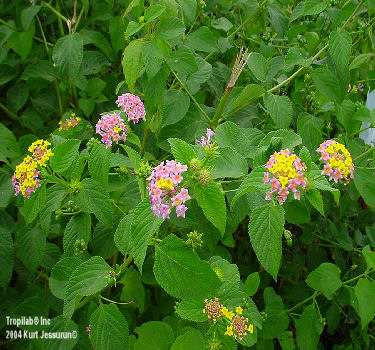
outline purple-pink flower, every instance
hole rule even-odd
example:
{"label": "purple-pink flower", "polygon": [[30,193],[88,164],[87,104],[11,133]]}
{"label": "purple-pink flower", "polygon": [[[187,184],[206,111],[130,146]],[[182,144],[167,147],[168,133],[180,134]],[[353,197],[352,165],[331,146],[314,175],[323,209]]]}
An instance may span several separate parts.
{"label": "purple-pink flower", "polygon": [[181,174],[187,170],[187,166],[173,160],[168,160],[165,162],[161,162],[158,166],[154,168],[150,176],[147,180],[150,182],[148,186],[149,196],[154,215],[166,219],[170,217],[171,207],[175,207],[177,216],[180,217],[185,217],[185,213],[188,208],[183,204],[192,197],[189,196],[188,190],[184,188],[179,188],[179,184],[182,182],[183,178]]}
{"label": "purple-pink flower", "polygon": [[298,200],[300,199],[300,193],[299,186],[305,188],[307,181],[304,172],[306,167],[299,157],[291,153],[287,148],[273,154],[265,165],[268,170],[269,171],[264,173],[264,183],[271,183],[271,191],[266,193],[265,200],[271,200],[274,192],[278,193],[277,194],[276,198],[281,205],[285,202],[290,192],[293,192],[294,198]]}
{"label": "purple-pink flower", "polygon": [[96,125],[96,132],[102,137],[101,139],[104,144],[108,148],[112,145],[112,141],[117,143],[121,140],[125,140],[127,136],[127,128],[123,120],[118,114],[113,113],[111,114],[107,114],[103,115]]}
{"label": "purple-pink flower", "polygon": [[212,145],[211,140],[211,136],[212,138],[215,134],[215,132],[209,128],[207,128],[206,132],[206,136],[202,136],[201,139],[201,140],[196,139],[195,142],[196,144],[200,144],[203,147],[210,146]]}
{"label": "purple-pink flower", "polygon": [[145,110],[144,105],[140,98],[139,97],[129,93],[127,93],[120,96],[118,96],[116,103],[118,107],[122,107],[123,111],[127,114],[128,120],[131,121],[131,120],[136,124],[141,119],[145,120],[146,113]]}

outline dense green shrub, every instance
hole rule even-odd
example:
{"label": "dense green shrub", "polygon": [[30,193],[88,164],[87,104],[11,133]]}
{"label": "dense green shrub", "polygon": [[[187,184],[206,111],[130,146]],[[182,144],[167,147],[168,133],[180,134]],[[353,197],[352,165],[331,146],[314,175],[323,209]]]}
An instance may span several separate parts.
{"label": "dense green shrub", "polygon": [[[1,347],[12,349],[85,349],[186,350],[254,348],[259,349],[371,349],[375,347],[375,227],[374,126],[375,120],[374,21],[375,1],[341,0],[206,0],[63,0],[41,1],[11,0],[0,3],[0,214]],[[72,339],[41,339],[44,331],[52,337],[66,331]],[[14,325],[10,319],[29,320],[35,324]]]}

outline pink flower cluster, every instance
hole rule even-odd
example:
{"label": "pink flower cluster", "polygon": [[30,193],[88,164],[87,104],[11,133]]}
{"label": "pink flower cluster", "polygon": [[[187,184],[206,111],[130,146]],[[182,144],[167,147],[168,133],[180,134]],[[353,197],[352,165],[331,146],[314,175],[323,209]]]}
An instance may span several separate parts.
{"label": "pink flower cluster", "polygon": [[118,114],[112,113],[114,114],[109,114],[103,115],[96,125],[96,132],[102,137],[102,141],[105,145],[107,149],[112,145],[112,141],[117,143],[121,140],[125,140],[127,136],[127,128],[122,119]]}
{"label": "pink flower cluster", "polygon": [[211,136],[212,138],[215,134],[215,132],[209,128],[207,128],[206,132],[206,136],[202,136],[200,142],[197,138],[195,141],[196,144],[199,144],[203,147],[210,146],[212,145],[211,140]]}
{"label": "pink flower cluster", "polygon": [[344,145],[333,140],[325,140],[316,151],[321,154],[320,160],[324,161],[324,166],[323,170],[321,174],[329,177],[329,180],[333,180],[337,183],[338,181],[343,180],[345,185],[349,183],[354,176],[354,166],[353,161],[349,152]]}
{"label": "pink flower cluster", "polygon": [[300,192],[298,186],[302,186],[303,190],[306,186],[307,180],[304,174],[306,167],[299,157],[291,153],[287,148],[273,154],[265,165],[268,170],[269,171],[264,173],[264,183],[271,183],[271,192],[266,192],[266,200],[271,200],[273,192],[277,192],[277,197],[276,197],[280,204],[283,204],[286,200],[290,192],[289,191],[293,192],[295,199],[300,200]]}
{"label": "pink flower cluster", "polygon": [[141,119],[145,120],[146,113],[145,110],[144,105],[140,98],[139,97],[129,93],[127,93],[120,96],[118,96],[116,103],[118,107],[122,107],[124,112],[126,113],[129,121],[131,121],[131,120],[136,124]]}
{"label": "pink flower cluster", "polygon": [[178,217],[185,217],[185,213],[188,208],[183,204],[191,198],[188,193],[188,189],[182,188],[178,189],[179,184],[182,182],[183,178],[181,174],[187,170],[187,166],[173,160],[167,160],[164,166],[164,162],[160,163],[158,166],[154,168],[150,176],[147,180],[150,181],[148,187],[151,205],[154,215],[165,219],[169,218],[172,206],[176,208],[176,213]]}

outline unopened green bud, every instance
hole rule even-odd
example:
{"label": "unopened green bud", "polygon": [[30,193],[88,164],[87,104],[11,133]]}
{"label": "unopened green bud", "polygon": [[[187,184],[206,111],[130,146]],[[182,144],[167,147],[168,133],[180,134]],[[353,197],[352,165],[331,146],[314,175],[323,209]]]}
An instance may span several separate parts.
{"label": "unopened green bud", "polygon": [[99,144],[99,140],[98,140],[95,138],[91,137],[87,143],[86,147],[88,151],[91,151],[96,144]]}
{"label": "unopened green bud", "polygon": [[142,161],[140,164],[138,171],[138,176],[142,178],[148,178],[150,176],[152,172],[152,168],[147,161]]}
{"label": "unopened green bud", "polygon": [[221,344],[221,340],[219,338],[213,337],[209,339],[207,344],[206,347],[207,350],[219,350],[223,349]]}
{"label": "unopened green bud", "polygon": [[205,169],[201,169],[199,172],[199,174],[198,178],[202,185],[204,186],[208,185],[211,181],[211,174],[209,170]]}
{"label": "unopened green bud", "polygon": [[287,245],[290,246],[292,245],[292,233],[288,230],[284,230],[284,236],[287,242]]}
{"label": "unopened green bud", "polygon": [[144,16],[140,16],[138,20],[140,24],[143,24],[145,20]]}
{"label": "unopened green bud", "polygon": [[188,238],[186,242],[187,245],[192,247],[193,248],[201,247],[203,243],[203,242],[202,238],[203,234],[199,233],[195,230],[187,235]]}
{"label": "unopened green bud", "polygon": [[190,166],[191,170],[195,171],[199,171],[201,169],[202,165],[202,164],[201,160],[200,160],[196,158],[192,158],[190,162]]}
{"label": "unopened green bud", "polygon": [[77,239],[74,243],[74,247],[76,252],[80,252],[86,249],[87,245],[85,241],[82,239]]}
{"label": "unopened green bud", "polygon": [[218,149],[219,148],[215,141],[210,145],[208,145],[204,147],[205,152],[207,157],[210,158],[216,158],[220,156],[220,151],[219,153]]}
{"label": "unopened green bud", "polygon": [[70,185],[71,191],[72,189],[73,194],[78,194],[80,191],[82,187],[82,184],[79,182],[72,182]]}
{"label": "unopened green bud", "polygon": [[48,172],[45,167],[41,167],[40,172],[40,178],[46,178],[48,176]]}

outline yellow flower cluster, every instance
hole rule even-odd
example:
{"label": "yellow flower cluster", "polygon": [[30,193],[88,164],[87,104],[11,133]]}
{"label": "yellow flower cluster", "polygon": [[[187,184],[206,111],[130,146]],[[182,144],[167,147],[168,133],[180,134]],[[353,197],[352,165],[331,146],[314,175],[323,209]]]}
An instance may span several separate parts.
{"label": "yellow flower cluster", "polygon": [[343,180],[346,185],[354,175],[354,167],[353,162],[351,156],[349,152],[344,145],[334,140],[328,140],[324,141],[316,151],[321,154],[321,159],[324,163],[324,167],[321,175],[329,176],[329,180],[333,180],[337,183],[339,180]]}
{"label": "yellow flower cluster", "polygon": [[28,151],[32,153],[33,160],[39,165],[44,167],[46,163],[53,154],[49,148],[47,147],[51,145],[49,141],[43,140],[36,140],[30,147],[29,145]]}
{"label": "yellow flower cluster", "polygon": [[254,333],[254,328],[253,324],[248,324],[248,318],[241,316],[243,312],[243,308],[239,306],[235,308],[236,313],[235,315],[233,311],[229,311],[226,307],[223,307],[221,311],[225,317],[231,321],[231,325],[227,327],[225,334],[226,335],[242,340],[243,337],[247,335],[247,332]]}
{"label": "yellow flower cluster", "polygon": [[48,147],[51,144],[47,141],[43,140],[36,140],[28,149],[28,151],[33,154],[26,156],[22,162],[17,166],[15,171],[12,177],[12,183],[15,191],[15,195],[18,195],[20,192],[25,198],[30,198],[31,193],[36,191],[34,190],[40,186],[40,181],[38,177],[39,173],[38,166],[45,166],[47,161],[53,154]]}
{"label": "yellow flower cluster", "polygon": [[78,117],[75,117],[75,113],[72,113],[70,118],[65,120],[64,123],[61,121],[59,122],[60,128],[59,126],[59,131],[66,130],[68,130],[78,125],[78,122],[82,119]]}

